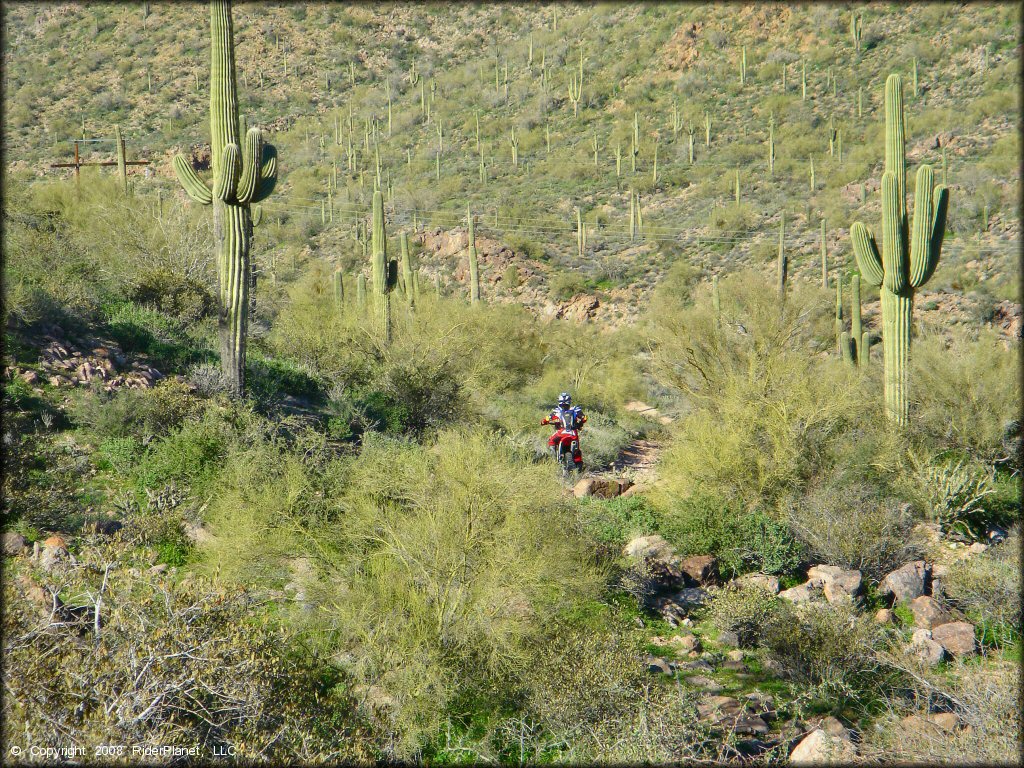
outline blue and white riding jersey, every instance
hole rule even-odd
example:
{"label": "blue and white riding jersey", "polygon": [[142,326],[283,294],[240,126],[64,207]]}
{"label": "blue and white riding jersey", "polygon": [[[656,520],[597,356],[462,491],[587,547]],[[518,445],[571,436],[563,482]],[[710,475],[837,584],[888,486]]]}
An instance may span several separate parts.
{"label": "blue and white riding jersey", "polygon": [[563,408],[559,406],[554,409],[548,419],[552,421],[558,420],[563,429],[579,429],[585,420],[581,406],[573,406],[569,408]]}

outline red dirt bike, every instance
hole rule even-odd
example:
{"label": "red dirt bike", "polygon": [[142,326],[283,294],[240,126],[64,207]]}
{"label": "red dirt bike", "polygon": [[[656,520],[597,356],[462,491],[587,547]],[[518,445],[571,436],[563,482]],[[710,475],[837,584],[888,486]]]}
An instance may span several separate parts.
{"label": "red dirt bike", "polygon": [[[568,477],[574,472],[582,472],[583,468],[582,454],[580,448],[580,431],[576,428],[567,428],[562,426],[551,436],[555,443],[552,447],[552,452],[556,460],[562,469],[563,476]],[[542,423],[547,424],[551,422],[546,419]]]}

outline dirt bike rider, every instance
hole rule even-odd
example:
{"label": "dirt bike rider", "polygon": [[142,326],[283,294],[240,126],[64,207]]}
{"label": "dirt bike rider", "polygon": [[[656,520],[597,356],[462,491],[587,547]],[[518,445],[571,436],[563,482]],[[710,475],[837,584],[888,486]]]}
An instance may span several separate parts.
{"label": "dirt bike rider", "polygon": [[[550,414],[542,420],[541,425],[559,425],[548,441],[548,445],[556,459],[558,458],[558,448],[560,443],[565,443],[566,450],[574,436],[566,430],[581,430],[588,419],[580,406],[572,406],[571,397],[568,393],[564,392],[559,395],[556,408],[552,410]],[[578,464],[582,463],[582,456],[574,456],[574,461]]]}

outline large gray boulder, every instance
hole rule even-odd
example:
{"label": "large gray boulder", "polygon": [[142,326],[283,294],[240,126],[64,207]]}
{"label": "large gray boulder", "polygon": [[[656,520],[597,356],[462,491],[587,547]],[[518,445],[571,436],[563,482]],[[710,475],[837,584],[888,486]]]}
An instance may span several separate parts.
{"label": "large gray boulder", "polygon": [[906,564],[886,575],[879,584],[879,593],[883,596],[890,596],[899,602],[908,603],[920,596],[925,594],[929,575],[929,568],[923,560],[918,560]]}

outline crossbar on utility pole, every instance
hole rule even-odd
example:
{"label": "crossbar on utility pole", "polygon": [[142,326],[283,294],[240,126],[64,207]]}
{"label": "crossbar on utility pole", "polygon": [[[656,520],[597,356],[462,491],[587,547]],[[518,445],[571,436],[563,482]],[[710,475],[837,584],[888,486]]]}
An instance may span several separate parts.
{"label": "crossbar on utility pole", "polygon": [[[80,169],[84,166],[114,166],[118,165],[118,161],[97,161],[89,162],[80,160],[80,151],[79,146],[83,143],[96,143],[111,140],[107,139],[76,139],[72,141],[74,148],[74,158],[73,162],[67,163],[50,163],[49,168],[73,168],[75,177],[76,185],[79,181],[80,177]],[[151,165],[150,161],[141,160],[143,161],[126,161],[125,166],[140,166]],[[124,138],[121,140],[122,152],[125,144]]]}

